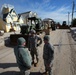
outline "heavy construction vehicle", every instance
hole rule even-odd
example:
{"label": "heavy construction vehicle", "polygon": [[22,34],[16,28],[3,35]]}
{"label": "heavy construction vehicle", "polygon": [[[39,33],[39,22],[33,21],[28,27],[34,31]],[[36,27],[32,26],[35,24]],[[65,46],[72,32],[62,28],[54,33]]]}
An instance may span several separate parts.
{"label": "heavy construction vehicle", "polygon": [[27,19],[31,21],[31,25],[22,25],[21,28],[21,33],[24,34],[28,34],[30,30],[34,29],[36,32],[37,33],[39,33],[43,31],[44,27],[42,23],[42,20],[39,18],[33,17],[31,17]]}
{"label": "heavy construction vehicle", "polygon": [[[17,44],[17,40],[20,36],[21,37],[25,38],[27,43],[26,44],[28,47],[28,41],[29,33],[33,28],[36,32],[37,33],[43,32],[43,28],[44,30],[41,19],[39,18],[34,17],[30,17],[30,18],[27,19],[30,20],[31,20],[31,25],[24,25],[20,26],[21,29],[20,34],[11,34],[10,37],[10,42],[12,45],[16,45]],[[34,21],[34,24],[32,24],[32,21]]]}
{"label": "heavy construction vehicle", "polygon": [[47,18],[46,17],[43,21],[44,27],[44,31],[46,35],[49,35],[50,33],[51,28],[53,30],[57,29],[56,28],[56,25],[53,19]]}
{"label": "heavy construction vehicle", "polygon": [[54,21],[53,22],[52,20],[51,25],[52,30],[56,30],[56,25]]}
{"label": "heavy construction vehicle", "polygon": [[[33,29],[37,32],[36,33],[42,32],[44,28],[44,24],[43,26],[41,18],[31,17],[27,19],[30,20],[31,20],[31,27]],[[34,24],[32,24],[33,20],[34,22]]]}

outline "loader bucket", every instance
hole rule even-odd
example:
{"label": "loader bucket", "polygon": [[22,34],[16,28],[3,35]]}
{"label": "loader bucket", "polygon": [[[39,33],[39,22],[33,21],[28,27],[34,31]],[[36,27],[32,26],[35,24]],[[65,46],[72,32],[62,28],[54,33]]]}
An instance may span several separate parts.
{"label": "loader bucket", "polygon": [[17,39],[21,37],[23,37],[26,41],[26,45],[28,48],[28,39],[29,35],[17,34],[11,34],[10,37],[10,41],[11,45],[17,45]]}

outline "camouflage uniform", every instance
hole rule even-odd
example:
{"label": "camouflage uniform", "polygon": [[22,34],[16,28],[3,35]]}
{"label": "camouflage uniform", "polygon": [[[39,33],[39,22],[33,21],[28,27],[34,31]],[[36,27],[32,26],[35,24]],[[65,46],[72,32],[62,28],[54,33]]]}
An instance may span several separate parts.
{"label": "camouflage uniform", "polygon": [[31,63],[32,61],[30,53],[28,49],[23,46],[23,43],[26,42],[24,38],[23,37],[19,37],[21,38],[18,38],[17,42],[18,44],[14,49],[14,55],[15,53],[17,63],[19,68],[21,72],[21,75],[27,75],[25,74],[29,75],[30,73]]}
{"label": "camouflage uniform", "polygon": [[[44,61],[45,71],[49,73],[49,75],[51,75],[51,65],[52,63],[54,51],[53,46],[51,46],[51,44],[49,42],[44,44],[43,53],[43,57]],[[46,35],[44,38],[44,40],[50,41],[49,40],[49,39]],[[50,66],[48,67],[47,68],[48,63]]]}
{"label": "camouflage uniform", "polygon": [[[33,64],[34,62],[34,55],[36,55],[36,59],[38,64],[39,56],[39,52],[37,48],[42,42],[42,39],[36,35],[32,36],[30,36],[28,40],[28,47],[31,53]],[[40,41],[39,43],[37,42]]]}

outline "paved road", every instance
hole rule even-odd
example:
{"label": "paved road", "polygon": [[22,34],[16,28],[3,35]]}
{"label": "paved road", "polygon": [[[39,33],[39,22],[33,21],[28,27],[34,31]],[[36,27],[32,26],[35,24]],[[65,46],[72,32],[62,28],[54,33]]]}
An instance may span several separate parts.
{"label": "paved road", "polygon": [[[53,65],[52,70],[52,75],[76,75],[76,53],[75,55],[76,51],[76,43],[72,38],[70,33],[69,30],[58,30],[54,31],[51,31],[49,36],[50,38],[50,44],[51,42],[54,46],[55,47],[54,52],[55,52],[54,57]],[[2,47],[0,50],[0,75],[17,75],[19,74],[19,70],[16,63],[15,57],[13,52],[13,48],[11,47]],[[43,53],[43,46],[44,42],[39,48],[40,60],[37,67],[32,66],[31,70],[32,74],[30,75],[41,75],[42,72],[44,72],[44,66],[42,57]]]}

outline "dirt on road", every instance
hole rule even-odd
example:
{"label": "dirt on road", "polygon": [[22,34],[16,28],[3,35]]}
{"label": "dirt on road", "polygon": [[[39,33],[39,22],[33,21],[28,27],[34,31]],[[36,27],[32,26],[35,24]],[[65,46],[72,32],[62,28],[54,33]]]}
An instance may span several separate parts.
{"label": "dirt on road", "polygon": [[[54,31],[51,31],[49,36],[50,38],[50,43],[53,44],[55,49],[54,50],[54,57],[52,71],[52,75],[76,75],[76,43],[71,36],[71,34],[69,30],[58,30]],[[3,47],[5,48],[1,48],[0,51],[0,75],[12,75],[19,74],[16,72],[19,72],[19,70],[17,66],[15,57],[13,52],[13,48],[9,47],[11,48],[7,47]],[[43,49],[44,41],[41,46],[37,49],[39,49],[39,57],[40,59],[37,67],[35,67],[32,65],[31,71],[31,75],[41,75],[44,71],[44,67],[43,56],[42,58],[43,54]]]}
{"label": "dirt on road", "polygon": [[53,75],[76,75],[76,70],[75,72],[76,68],[75,70],[76,64],[75,66],[76,61],[75,56],[76,58],[75,50],[76,52],[76,43],[72,38],[70,32],[69,34],[69,30],[61,30],[60,32],[59,30],[57,37],[56,36],[53,44],[58,46],[55,46],[55,52],[54,56],[55,54],[54,58],[55,56],[54,60],[53,73]]}

